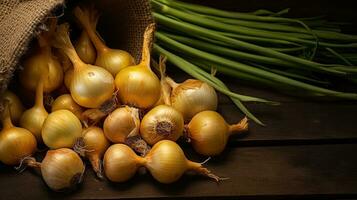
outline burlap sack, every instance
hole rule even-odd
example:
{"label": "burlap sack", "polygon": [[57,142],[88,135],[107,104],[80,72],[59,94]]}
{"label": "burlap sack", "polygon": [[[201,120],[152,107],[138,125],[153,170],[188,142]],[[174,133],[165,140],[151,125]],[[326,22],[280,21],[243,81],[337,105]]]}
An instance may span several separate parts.
{"label": "burlap sack", "polygon": [[[34,35],[36,29],[57,6],[64,6],[64,0],[0,0],[0,96],[6,89],[11,78],[17,67],[22,56],[26,53],[28,46]],[[98,28],[103,30],[103,37],[112,44],[114,44],[113,48],[121,48],[127,50],[139,61],[141,53],[142,39],[143,33],[147,25],[153,22],[151,13],[149,0],[106,0],[104,1],[96,0],[96,4],[103,13]],[[2,110],[0,106],[0,114]]]}

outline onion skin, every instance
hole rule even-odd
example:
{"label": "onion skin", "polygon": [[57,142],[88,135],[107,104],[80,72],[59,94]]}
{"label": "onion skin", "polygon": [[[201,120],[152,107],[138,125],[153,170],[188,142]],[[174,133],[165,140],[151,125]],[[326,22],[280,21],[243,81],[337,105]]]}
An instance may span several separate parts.
{"label": "onion skin", "polygon": [[47,54],[40,51],[27,58],[23,63],[24,69],[20,73],[20,81],[21,85],[27,89],[34,91],[36,90],[37,83],[45,69],[48,65],[49,72],[48,75],[48,79],[45,80],[44,85],[44,91],[48,93],[53,91],[61,85],[63,81],[63,70],[59,62],[51,55],[49,60]]}
{"label": "onion skin", "polygon": [[36,150],[37,143],[35,138],[32,133],[27,130],[23,128],[16,127],[12,124],[10,116],[9,107],[8,103],[6,103],[5,108],[5,115],[2,120],[2,124],[3,128],[0,133],[0,161],[7,165],[18,165],[24,158],[32,155]]}
{"label": "onion skin", "polygon": [[109,140],[114,143],[125,143],[126,139],[129,137],[135,136],[139,134],[140,123],[138,109],[132,108],[127,106],[116,109],[112,113],[108,115],[104,122],[103,127],[104,133],[106,137]]}
{"label": "onion skin", "polygon": [[80,120],[71,112],[67,110],[58,110],[49,114],[43,125],[42,131],[42,135],[43,141],[50,149],[67,148],[72,148],[80,137],[82,136],[82,126]]}
{"label": "onion skin", "polygon": [[42,139],[41,132],[43,125],[44,122],[48,115],[48,112],[43,108],[35,108],[35,107],[25,111],[22,116],[20,122],[20,126],[28,130],[35,136],[38,143],[42,143]]}
{"label": "onion skin", "polygon": [[85,145],[85,156],[91,163],[94,170],[99,178],[102,178],[102,173],[101,168],[102,170],[101,164],[101,160],[104,154],[110,145],[108,140],[105,137],[102,129],[97,127],[89,127],[83,131],[83,141]]}
{"label": "onion skin", "polygon": [[59,110],[65,109],[70,111],[74,114],[75,114],[78,119],[81,119],[81,114],[82,116],[83,109],[75,102],[70,94],[65,94],[56,98],[54,102],[52,104],[51,111],[53,112]]}
{"label": "onion skin", "polygon": [[229,136],[235,133],[246,131],[248,128],[247,118],[245,118],[237,124],[233,125],[228,125],[222,116],[218,113],[214,111],[203,111],[194,116],[188,125],[189,136],[191,143],[193,147],[196,152],[202,155],[209,156],[215,156],[220,154],[224,150],[228,140]]}
{"label": "onion skin", "polygon": [[22,103],[18,97],[12,92],[8,90],[6,91],[5,91],[2,98],[5,100],[9,101],[9,107],[11,115],[11,121],[15,124],[17,124],[19,121],[25,109]]}
{"label": "onion skin", "polygon": [[85,167],[80,157],[72,150],[65,148],[54,150],[49,150],[41,164],[41,171],[43,178],[46,183],[52,190],[57,191],[61,191],[69,189],[70,190],[74,189],[82,180],[83,172],[84,174]]}
{"label": "onion skin", "polygon": [[173,107],[182,113],[186,122],[188,122],[193,116],[202,111],[209,110],[213,110],[213,111],[217,109],[218,102],[218,98],[216,93],[214,89],[206,83],[199,80],[189,79],[184,82],[180,84],[172,84],[172,80],[170,85],[174,87],[173,88],[171,94],[171,106]]}
{"label": "onion skin", "polygon": [[75,45],[75,48],[77,53],[81,60],[87,64],[94,64],[94,63],[96,59],[96,51],[88,35],[84,30],[81,34]]}
{"label": "onion skin", "polygon": [[139,167],[143,165],[144,159],[136,155],[132,149],[126,145],[122,144],[115,144],[110,146],[106,152],[104,156],[103,162],[104,170],[106,176],[110,181],[117,182],[124,182],[128,180],[134,176]]}
{"label": "onion skin", "polygon": [[64,78],[64,82],[67,89],[70,90],[71,83],[73,79],[73,77],[74,69],[72,68],[70,69],[68,69],[65,73]]}
{"label": "onion skin", "polygon": [[180,136],[181,138],[184,128],[184,121],[181,113],[176,110],[170,106],[164,105],[159,105],[148,112],[143,118],[140,125],[140,133],[142,137],[149,145],[153,145],[161,140],[169,140],[176,141]]}
{"label": "onion skin", "polygon": [[126,67],[131,66],[135,64],[134,58],[127,52],[122,50],[114,49],[104,48],[99,51],[98,50],[98,55],[96,61],[95,60],[95,65],[102,67],[109,71],[113,76],[114,78],[118,73],[118,72]]}
{"label": "onion skin", "polygon": [[144,109],[151,108],[159,100],[161,93],[161,87],[160,82],[158,78],[152,71],[150,67],[150,45],[153,37],[155,26],[154,24],[150,24],[146,29],[144,34],[144,38],[142,54],[142,60],[138,65],[134,66],[127,67],[123,69],[116,75],[115,80],[115,84],[118,91],[118,95],[121,101],[125,104],[136,107]]}
{"label": "onion skin", "polygon": [[37,144],[36,139],[32,134],[32,133],[27,130],[23,128],[15,127],[14,127],[1,131],[0,136],[0,161],[7,165],[11,165],[11,166],[19,164],[23,158],[30,156],[36,151]]}

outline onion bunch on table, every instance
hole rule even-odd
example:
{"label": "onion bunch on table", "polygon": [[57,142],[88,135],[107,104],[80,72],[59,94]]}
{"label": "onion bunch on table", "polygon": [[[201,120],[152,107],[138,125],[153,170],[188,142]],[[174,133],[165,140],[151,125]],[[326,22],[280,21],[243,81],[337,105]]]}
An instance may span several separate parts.
{"label": "onion bunch on table", "polygon": [[[85,165],[84,159],[88,160],[98,178],[107,177],[110,181],[123,182],[131,178],[140,167],[146,168],[156,180],[162,183],[171,183],[176,181],[187,171],[192,171],[217,181],[223,180],[199,163],[188,160],[177,142],[180,138],[184,138],[181,143],[188,140],[196,152],[206,157],[217,156],[223,152],[231,135],[247,131],[248,127],[247,117],[230,126],[216,110],[218,103],[216,91],[210,84],[196,79],[190,79],[180,83],[175,82],[174,77],[166,76],[165,57],[161,57],[159,64],[160,74],[154,73],[151,68],[150,46],[153,41],[155,24],[148,25],[143,36],[142,59],[137,64],[129,52],[108,47],[101,38],[96,30],[99,15],[93,6],[75,7],[74,12],[77,22],[82,32],[75,41],[70,38],[70,24],[66,22],[58,25],[56,20],[50,19],[47,24],[48,28],[37,36],[37,43],[31,48],[31,52],[23,61],[24,69],[19,72],[18,92],[7,91],[1,100],[5,107],[2,117],[2,128],[0,134],[0,161],[21,171],[28,167],[40,170],[44,181],[52,190],[59,191],[73,190],[82,182]],[[38,160],[36,154],[44,150],[48,150],[42,161]],[[25,96],[19,92],[24,91],[28,94],[35,94],[33,98],[26,96],[21,99],[17,96]]]}
{"label": "onion bunch on table", "polygon": [[231,93],[227,87],[217,78],[208,73],[213,69],[220,73],[228,75],[251,84],[270,88],[294,95],[311,98],[341,100],[357,100],[357,94],[353,92],[339,91],[334,85],[335,81],[343,82],[347,85],[355,85],[357,78],[357,35],[346,34],[341,32],[340,23],[329,22],[321,17],[295,19],[281,16],[289,11],[287,9],[277,13],[265,10],[258,10],[252,13],[232,12],[184,2],[177,0],[151,0],[153,15],[159,26],[153,52],[167,56],[169,61],[187,73],[198,79],[206,82],[231,98],[236,105],[250,118],[261,125],[263,123],[248,111],[243,102],[256,102],[258,99]]}

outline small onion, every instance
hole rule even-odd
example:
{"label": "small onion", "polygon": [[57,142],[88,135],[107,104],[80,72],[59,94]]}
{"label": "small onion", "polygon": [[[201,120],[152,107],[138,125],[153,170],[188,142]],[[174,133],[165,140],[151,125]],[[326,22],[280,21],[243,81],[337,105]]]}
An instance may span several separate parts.
{"label": "small onion", "polygon": [[128,180],[134,176],[139,167],[143,166],[147,168],[156,180],[162,183],[171,183],[176,181],[188,170],[194,171],[218,181],[222,179],[213,174],[199,163],[193,162],[186,158],[182,150],[175,142],[168,140],[162,140],[154,145],[148,154],[144,158],[137,156],[131,148],[123,144],[117,144],[110,146],[104,156],[104,171],[109,180],[116,182],[123,182]]}
{"label": "small onion", "polygon": [[74,68],[74,72],[70,87],[70,91],[73,98],[79,105],[84,107],[91,108],[98,108],[105,102],[111,99],[115,89],[114,80],[113,76],[106,70],[100,67],[84,63],[78,56],[70,40],[69,35],[69,24],[63,24],[58,27],[57,33],[55,39],[54,46],[62,50],[70,59],[72,63]]}
{"label": "small onion", "polygon": [[117,182],[124,182],[128,180],[133,177],[140,166],[144,165],[144,159],[136,155],[132,149],[126,145],[122,144],[114,144],[108,148],[108,149],[105,153],[104,157],[103,162],[104,171],[106,176],[110,181]]}
{"label": "small onion", "polygon": [[142,54],[142,60],[138,65],[134,66],[127,67],[123,69],[116,75],[115,80],[115,84],[118,90],[118,94],[120,98],[121,102],[128,105],[144,109],[151,108],[159,100],[161,91],[160,81],[157,77],[152,71],[150,67],[150,48],[149,48],[154,32],[154,24],[150,24],[146,29],[144,34],[144,38]]}
{"label": "small onion", "polygon": [[83,8],[78,7],[74,9],[74,14],[83,28],[86,32],[93,43],[97,51],[97,57],[95,63],[95,65],[102,67],[109,71],[114,78],[120,70],[126,67],[134,64],[134,58],[127,52],[122,50],[116,49],[112,49],[106,46],[96,31],[96,27],[99,16],[97,11],[93,7],[89,7]]}
{"label": "small onion", "polygon": [[52,105],[51,111],[53,112],[58,110],[62,110],[63,109],[71,111],[74,115],[75,114],[78,119],[81,119],[81,117],[83,110],[79,105],[75,102],[70,94],[65,94],[56,98]]}
{"label": "small onion", "polygon": [[3,100],[5,100],[9,101],[9,107],[11,114],[11,119],[13,123],[17,124],[19,121],[25,108],[24,107],[22,103],[18,97],[12,92],[10,90],[6,90],[3,95]]}
{"label": "small onion", "polygon": [[42,139],[41,132],[43,124],[48,115],[48,113],[45,108],[43,102],[43,97],[44,81],[47,77],[47,72],[46,72],[38,83],[37,89],[36,90],[36,94],[35,105],[31,108],[25,111],[21,117],[20,122],[20,126],[30,131],[36,138],[38,143],[42,143]]}
{"label": "small onion", "polygon": [[197,153],[207,156],[212,156],[219,155],[225,148],[228,139],[230,135],[244,131],[248,130],[248,120],[246,117],[237,124],[229,125],[220,114],[214,111],[203,111],[194,116],[188,125],[189,138],[190,138],[193,147]]}
{"label": "small onion", "polygon": [[102,173],[101,160],[105,152],[109,146],[109,142],[105,137],[102,129],[97,127],[89,127],[83,131],[83,141],[84,145],[85,157],[90,161],[93,168],[99,178],[102,178]]}
{"label": "small onion", "polygon": [[182,83],[178,84],[174,82],[171,78],[167,77],[166,79],[169,84],[173,88],[171,94],[171,106],[173,107],[182,113],[186,122],[187,122],[196,114],[202,111],[209,110],[216,110],[218,102],[217,95],[214,89],[206,83],[202,82],[203,81],[193,79],[189,79]]}
{"label": "small onion", "polygon": [[127,138],[135,136],[139,134],[140,122],[139,115],[139,111],[138,109],[127,106],[119,108],[118,108],[108,115],[105,120],[103,126],[104,133],[106,137],[109,140],[114,143],[125,143]]}
{"label": "small onion", "polygon": [[154,144],[161,140],[170,140],[175,141],[182,135],[184,128],[184,120],[181,113],[176,110],[170,106],[164,105],[159,105],[148,112],[143,118],[140,125],[140,133],[143,139],[150,145]]}
{"label": "small onion", "polygon": [[48,77],[44,83],[44,91],[49,92],[53,91],[61,85],[63,81],[63,70],[60,64],[56,58],[52,54],[50,41],[56,25],[56,20],[52,20],[48,32],[44,32],[38,36],[39,48],[35,53],[26,58],[23,63],[24,69],[20,73],[20,82],[24,88],[35,91],[37,86],[38,80],[40,80],[42,75],[44,71],[48,71]]}
{"label": "small onion", "polygon": [[43,178],[46,183],[52,190],[57,191],[70,190],[75,189],[78,184],[81,183],[84,171],[85,171],[85,167],[80,157],[73,150],[65,148],[54,150],[49,150],[41,164],[41,171]]}
{"label": "small onion", "polygon": [[20,164],[23,159],[27,157],[32,155],[36,150],[37,143],[35,138],[32,133],[27,130],[23,128],[16,127],[12,124],[8,104],[5,107],[5,115],[2,120],[2,124],[3,128],[0,133],[0,161],[7,165],[16,165]]}
{"label": "small onion", "polygon": [[67,110],[57,110],[57,111],[50,113],[45,121],[43,125],[42,132],[43,143],[51,149],[66,148],[71,148],[75,145],[78,140],[82,135],[82,126],[80,120],[71,112]]}
{"label": "small onion", "polygon": [[82,61],[88,64],[94,64],[96,57],[96,51],[88,35],[84,30],[81,34],[75,45],[75,48],[79,57],[80,57]]}

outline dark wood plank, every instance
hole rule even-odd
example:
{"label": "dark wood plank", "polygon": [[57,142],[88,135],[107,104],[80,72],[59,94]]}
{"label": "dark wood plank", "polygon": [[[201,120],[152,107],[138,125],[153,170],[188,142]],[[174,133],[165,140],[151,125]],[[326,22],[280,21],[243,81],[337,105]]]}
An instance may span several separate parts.
{"label": "dark wood plank", "polygon": [[[137,174],[130,182],[119,184],[99,181],[95,179],[92,170],[87,170],[82,187],[76,192],[72,194],[60,194],[49,191],[38,175],[30,170],[20,174],[6,168],[1,167],[0,174],[0,180],[1,196],[7,199],[36,199],[59,198],[94,199],[117,198],[165,198],[170,197],[174,198],[189,197],[270,197],[274,199],[280,197],[288,197],[311,196],[319,197],[329,195],[337,197],[349,195],[357,195],[357,158],[354,154],[357,150],[357,144],[346,145],[309,145],[265,147],[245,147],[229,149],[222,156],[209,161],[206,166],[218,175],[231,178],[218,184],[200,176],[186,175],[179,181],[170,185],[159,184],[147,174]],[[203,160],[203,158],[195,160]]]}

